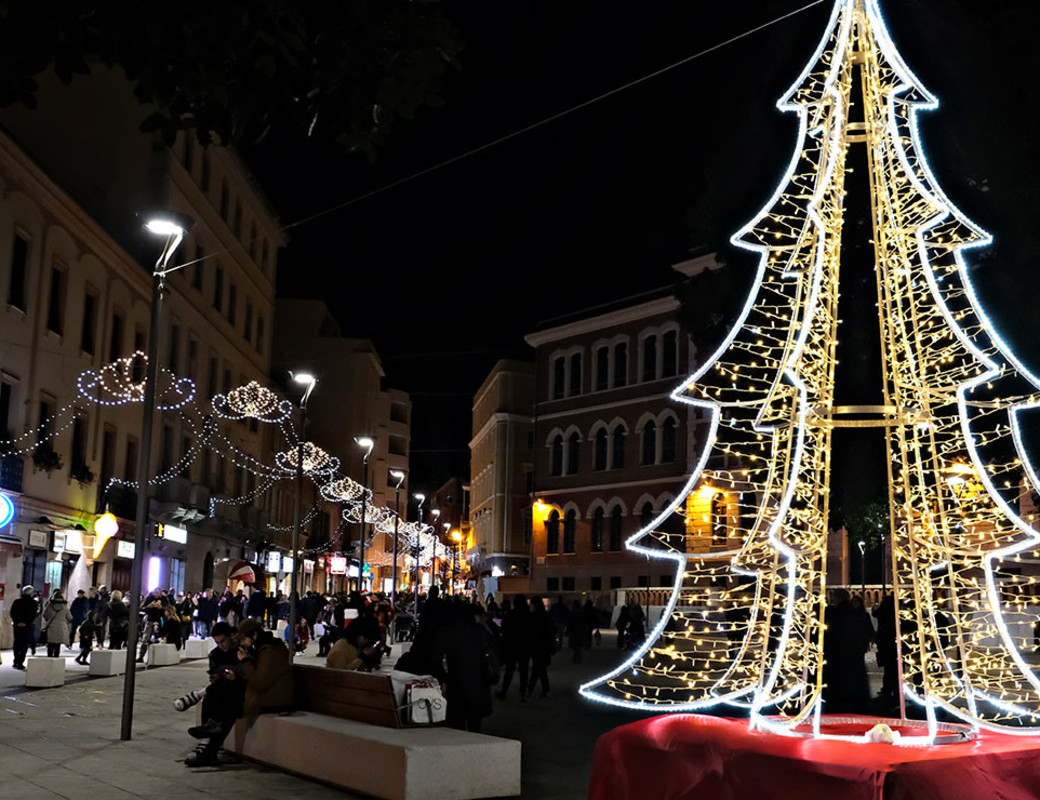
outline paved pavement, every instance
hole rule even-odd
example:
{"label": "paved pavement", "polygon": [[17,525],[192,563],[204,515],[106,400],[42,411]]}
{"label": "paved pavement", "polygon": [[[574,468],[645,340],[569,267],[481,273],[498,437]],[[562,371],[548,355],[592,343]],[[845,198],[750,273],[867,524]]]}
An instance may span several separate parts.
{"label": "paved pavement", "polygon": [[[192,711],[180,715],[172,709],[172,699],[206,684],[204,660],[138,671],[133,737],[128,743],[119,740],[123,677],[93,678],[72,660],[79,652],[62,650],[68,656],[67,682],[64,687],[25,689],[24,674],[11,668],[11,651],[3,651],[0,674],[0,797],[4,800],[39,800],[42,796],[76,800],[155,800],[162,797],[195,800],[248,796],[250,800],[352,798],[350,794],[246,762],[205,769],[187,769],[182,762],[195,743],[184,731],[196,722]],[[556,656],[550,672],[551,696],[520,702],[515,681],[506,702],[495,701],[495,712],[485,722],[486,733],[522,740],[523,798],[537,800],[575,800],[586,796],[592,751],[599,734],[641,716],[581,700],[576,691],[577,684],[615,664],[620,655],[604,635],[603,645],[590,651],[583,665],[571,665],[570,652]],[[303,660],[318,663],[313,644]]]}
{"label": "paved pavement", "polygon": [[[195,743],[184,731],[196,722],[193,711],[178,715],[172,708],[172,699],[206,684],[204,660],[138,671],[133,740],[119,741],[123,677],[93,678],[72,661],[78,651],[67,651],[67,683],[63,688],[25,689],[24,674],[11,668],[11,651],[4,651],[0,673],[0,797],[4,800],[37,800],[41,797],[58,797],[70,800],[155,800],[162,797],[195,800],[248,796],[251,800],[349,798],[353,795],[247,762],[227,764],[219,768],[189,769],[181,763]],[[550,671],[552,690],[548,699],[536,696],[521,704],[515,682],[506,701],[495,700],[495,711],[485,722],[485,733],[521,740],[523,800],[575,800],[586,797],[594,743],[601,733],[646,715],[583,700],[577,693],[578,684],[613,667],[624,656],[613,645],[613,632],[605,631],[602,644],[586,653],[583,665],[572,664],[570,651],[555,656]],[[868,657],[873,688],[878,689],[881,679],[872,657]],[[301,661],[320,664],[314,643]]]}

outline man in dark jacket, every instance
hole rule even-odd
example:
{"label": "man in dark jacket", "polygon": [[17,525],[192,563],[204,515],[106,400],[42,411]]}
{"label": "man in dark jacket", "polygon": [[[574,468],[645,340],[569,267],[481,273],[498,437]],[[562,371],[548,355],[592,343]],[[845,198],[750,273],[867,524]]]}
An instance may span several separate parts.
{"label": "man in dark jacket", "polygon": [[250,595],[246,604],[246,616],[256,620],[262,624],[263,622],[266,610],[266,597],[263,588],[256,588]]}
{"label": "man in dark jacket", "polygon": [[71,647],[79,627],[87,617],[88,611],[90,611],[89,604],[85,590],[78,589],[75,597],[70,604],[70,611],[72,615],[72,621],[69,646]]}
{"label": "man in dark jacket", "polygon": [[486,663],[487,655],[492,645],[490,632],[476,621],[479,608],[467,603],[451,606],[445,624],[441,627],[439,651],[443,652],[446,668],[446,722],[449,727],[479,733],[481,729],[481,720],[492,712],[491,684]]}
{"label": "man in dark jacket", "polygon": [[199,599],[197,608],[198,634],[204,638],[210,636],[211,629],[216,621],[218,614],[218,605],[211,589],[207,589]]}
{"label": "man in dark jacket", "polygon": [[33,639],[35,622],[41,611],[34,594],[33,586],[24,586],[21,595],[12,603],[9,614],[14,628],[14,639],[13,668],[21,670],[25,669],[24,663],[27,651],[34,643]]}
{"label": "man in dark jacket", "polygon": [[97,616],[97,626],[96,630],[97,644],[98,648],[103,647],[106,627],[108,620],[109,605],[111,601],[111,594],[107,586],[101,585],[97,589],[98,600],[97,607],[91,610],[96,612]]}
{"label": "man in dark jacket", "polygon": [[196,738],[206,739],[185,761],[186,766],[193,767],[217,765],[219,749],[235,721],[241,716],[246,685],[238,670],[239,661],[237,643],[227,622],[219,622],[213,625],[211,634],[217,646],[210,651],[208,658],[209,683],[202,701],[201,715],[205,724],[189,729],[189,733]]}

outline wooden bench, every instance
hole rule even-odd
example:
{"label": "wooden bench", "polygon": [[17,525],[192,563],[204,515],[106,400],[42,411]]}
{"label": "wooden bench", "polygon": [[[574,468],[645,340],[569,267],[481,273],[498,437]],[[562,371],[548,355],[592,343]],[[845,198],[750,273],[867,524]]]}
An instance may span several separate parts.
{"label": "wooden bench", "polygon": [[295,665],[293,669],[298,712],[261,715],[250,727],[240,720],[225,745],[245,758],[356,792],[388,800],[473,800],[477,798],[520,796],[521,742],[441,727],[404,726],[389,675]]}
{"label": "wooden bench", "polygon": [[389,676],[381,673],[369,673],[302,665],[293,665],[293,673],[297,709],[389,728],[402,728],[402,718]]}

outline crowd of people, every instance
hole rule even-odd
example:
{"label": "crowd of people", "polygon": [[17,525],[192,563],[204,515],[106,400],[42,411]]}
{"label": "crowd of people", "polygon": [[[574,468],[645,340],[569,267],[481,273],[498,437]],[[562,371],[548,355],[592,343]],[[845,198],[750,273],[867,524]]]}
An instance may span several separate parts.
{"label": "crowd of people", "polygon": [[[492,712],[492,695],[505,702],[516,676],[521,703],[536,694],[544,699],[551,694],[550,669],[553,655],[569,649],[572,661],[581,663],[584,651],[600,641],[600,614],[591,601],[566,603],[561,595],[552,604],[539,597],[512,596],[499,603],[490,594],[482,605],[476,596],[441,596],[436,586],[413,601],[411,593],[399,594],[397,607],[382,593],[341,592],[329,595],[308,591],[297,599],[297,625],[289,631],[290,599],[282,593],[270,594],[258,587],[247,594],[243,589],[189,593],[158,589],[142,597],[139,609],[137,661],[143,661],[149,645],[159,642],[182,648],[190,636],[211,637],[216,645],[209,655],[210,686],[175,701],[180,710],[202,701],[203,724],[189,731],[203,741],[185,763],[192,767],[215,764],[220,746],[236,719],[292,705],[289,647],[301,653],[313,639],[328,667],[366,671],[389,667],[406,673],[437,678],[445,690],[446,725],[479,733],[484,719]],[[26,654],[45,644],[48,656],[59,656],[63,647],[79,651],[75,661],[85,664],[93,648],[125,649],[131,624],[128,598],[103,586],[78,591],[70,603],[59,589],[44,601],[27,585],[9,608],[15,634],[14,667],[24,670]],[[411,645],[394,664],[384,663],[394,641],[408,641]],[[643,611],[626,606],[624,629],[637,630]],[[264,692],[249,683],[257,674],[264,674]]]}

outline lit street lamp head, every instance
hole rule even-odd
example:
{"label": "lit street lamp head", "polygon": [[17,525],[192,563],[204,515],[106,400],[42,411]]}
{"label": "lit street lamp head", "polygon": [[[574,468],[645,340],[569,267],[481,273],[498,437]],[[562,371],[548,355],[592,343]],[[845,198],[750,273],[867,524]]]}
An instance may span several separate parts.
{"label": "lit street lamp head", "polygon": [[301,408],[306,408],[306,404],[312,391],[314,390],[318,379],[312,374],[308,372],[294,372],[290,371],[290,376],[293,382],[305,386],[304,393],[301,399],[300,404]]}
{"label": "lit street lamp head", "polygon": [[390,470],[389,473],[390,477],[396,481],[396,488],[399,490],[406,476],[405,472],[400,470]]}
{"label": "lit street lamp head", "polygon": [[365,436],[360,437],[355,437],[355,442],[360,446],[367,449],[364,456],[364,462],[366,465],[374,447],[374,441],[371,437]]}

